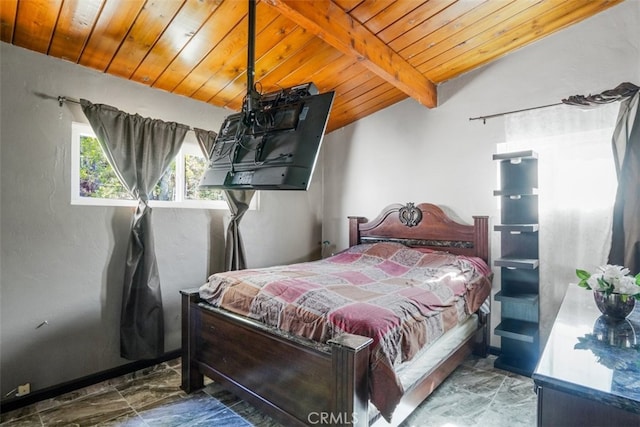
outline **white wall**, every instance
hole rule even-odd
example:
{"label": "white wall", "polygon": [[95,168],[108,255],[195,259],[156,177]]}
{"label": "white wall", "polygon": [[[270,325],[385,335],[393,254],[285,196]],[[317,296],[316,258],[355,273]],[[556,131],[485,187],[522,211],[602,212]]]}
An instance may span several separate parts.
{"label": "white wall", "polygon": [[[626,81],[640,84],[640,0],[629,0],[591,18],[438,87],[439,107],[430,110],[420,106],[411,99],[404,101],[328,135],[324,144],[324,166],[323,240],[331,241],[336,251],[348,246],[347,225],[343,219],[348,215],[361,215],[371,219],[386,205],[399,202],[430,202],[443,205],[453,210],[467,223],[472,223],[472,215],[491,215],[493,224],[499,221],[497,200],[491,195],[497,184],[497,167],[492,158],[497,143],[504,142],[503,118],[490,119],[484,124],[480,121],[468,121],[473,117],[555,103],[570,95],[597,93]],[[491,233],[495,259],[498,253],[499,233]],[[494,304],[494,321],[499,318],[499,304]],[[494,290],[499,284],[499,276],[494,282]],[[499,341],[494,337],[493,344],[498,345]]]}
{"label": "white wall", "polygon": [[[176,96],[0,42],[1,76],[0,176],[1,192],[0,352],[3,396],[19,384],[30,382],[34,391],[108,369],[129,362],[119,357],[119,322],[124,258],[132,212],[131,208],[70,206],[70,167],[71,121],[87,121],[77,104],[65,104],[61,109],[54,97],[61,95],[109,104],[128,112],[217,131],[227,111],[183,97]],[[201,286],[209,273],[222,269],[224,237],[228,211],[154,208],[152,218],[165,312],[166,352],[180,348],[179,289]],[[321,180],[317,172],[309,192],[261,192],[260,209],[246,213],[241,226],[250,266],[263,266],[305,260],[319,256],[321,229]],[[48,325],[35,329],[45,319]]]}

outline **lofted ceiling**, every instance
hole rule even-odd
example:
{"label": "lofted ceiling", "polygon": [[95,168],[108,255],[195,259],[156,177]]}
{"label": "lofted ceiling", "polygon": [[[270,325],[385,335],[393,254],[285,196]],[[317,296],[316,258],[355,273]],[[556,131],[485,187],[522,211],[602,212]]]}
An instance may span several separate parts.
{"label": "lofted ceiling", "polygon": [[[255,80],[259,91],[267,92],[311,81],[323,92],[335,90],[336,95],[327,130],[334,130],[409,97],[429,108],[437,107],[437,85],[498,58],[507,53],[609,8],[623,0],[272,0],[259,0],[256,9]],[[247,18],[248,0],[0,0],[0,36],[2,41],[173,93],[237,111],[241,108],[246,89],[248,30]]]}

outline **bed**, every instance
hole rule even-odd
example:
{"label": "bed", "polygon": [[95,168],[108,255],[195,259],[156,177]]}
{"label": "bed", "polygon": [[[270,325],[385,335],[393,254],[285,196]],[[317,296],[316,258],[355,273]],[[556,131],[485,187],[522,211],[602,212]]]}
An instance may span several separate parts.
{"label": "bed", "polygon": [[[201,288],[182,291],[182,387],[187,393],[203,388],[205,375],[286,425],[398,425],[472,352],[486,357],[489,340],[489,298],[492,276],[488,264],[488,216],[474,216],[474,225],[465,225],[454,220],[436,205],[407,203],[388,206],[370,222],[362,217],[349,217],[349,249],[323,260],[286,266],[221,273],[212,276]],[[324,303],[335,298],[343,302],[339,309]],[[379,320],[369,313],[386,312]],[[264,295],[276,296],[273,302]]]}

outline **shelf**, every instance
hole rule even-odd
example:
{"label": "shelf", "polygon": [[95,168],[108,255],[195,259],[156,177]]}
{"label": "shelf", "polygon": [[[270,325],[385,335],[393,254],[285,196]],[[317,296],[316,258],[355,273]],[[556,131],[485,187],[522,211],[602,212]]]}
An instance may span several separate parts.
{"label": "shelf", "polygon": [[499,325],[494,329],[494,333],[502,337],[529,343],[534,343],[538,335],[538,323],[529,322],[512,319],[503,319]]}
{"label": "shelf", "polygon": [[514,198],[519,198],[522,196],[533,196],[538,195],[538,188],[530,188],[526,189],[522,189],[500,190],[494,190],[493,195],[498,196]]}
{"label": "shelf", "polygon": [[501,288],[494,296],[495,301],[500,303],[501,312],[499,325],[492,332],[501,338],[500,354],[495,363],[495,367],[530,376],[539,358],[540,306],[543,299],[539,293],[539,245],[538,154],[532,150],[514,152],[494,154],[493,159],[499,161],[500,186],[492,193],[500,198],[501,211],[499,224],[494,225],[494,232],[500,232],[501,258],[494,260],[494,266],[501,267]]}
{"label": "shelf", "polygon": [[499,225],[494,225],[494,231],[507,232],[521,233],[525,232],[526,233],[533,233],[539,231],[539,224],[501,224]]}
{"label": "shelf", "polygon": [[520,159],[538,159],[538,154],[532,150],[525,150],[525,151],[505,153],[495,154],[493,156],[493,160],[511,160],[509,161]]}
{"label": "shelf", "polygon": [[538,268],[539,263],[539,259],[527,259],[505,258],[501,258],[494,261],[494,265],[500,267],[512,268],[525,269],[533,270]]}
{"label": "shelf", "polygon": [[524,304],[534,305],[538,303],[539,298],[538,294],[530,293],[512,293],[510,294],[502,290],[496,293],[494,298],[495,300],[507,303]]}
{"label": "shelf", "polygon": [[496,368],[513,372],[517,374],[530,377],[535,369],[538,360],[527,360],[517,359],[513,360],[511,358],[501,355],[495,360],[494,365]]}

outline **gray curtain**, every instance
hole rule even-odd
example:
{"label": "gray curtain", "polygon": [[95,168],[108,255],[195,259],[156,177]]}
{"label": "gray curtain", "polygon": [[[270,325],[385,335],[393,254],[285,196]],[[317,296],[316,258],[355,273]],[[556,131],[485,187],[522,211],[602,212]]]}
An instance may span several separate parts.
{"label": "gray curtain", "polygon": [[639,86],[626,82],[613,89],[596,95],[570,97],[562,102],[572,105],[589,106],[616,101],[620,101],[620,108],[615,130],[612,139],[612,146],[618,181],[618,185],[613,215],[612,242],[608,263],[612,264],[626,266],[634,275],[640,272],[640,100]]}
{"label": "gray curtain", "polygon": [[138,202],[132,221],[125,266],[120,332],[121,357],[132,360],[156,358],[164,354],[164,328],[162,298],[151,223],[151,209],[148,205],[149,195],[179,150],[189,127],[176,123],[170,123],[128,114],[110,106],[92,103],[82,98],[81,103],[83,111],[96,134],[109,162],[122,183]]}
{"label": "gray curtain", "polygon": [[634,275],[640,272],[640,92],[636,91],[635,95],[622,102],[615,135],[613,139],[614,155],[618,179],[618,187],[614,209],[612,246],[609,257],[609,263],[626,266]]}
{"label": "gray curtain", "polygon": [[206,159],[210,159],[213,152],[213,148],[215,144],[215,141],[217,134],[216,132],[197,128],[194,128],[198,143],[200,147],[202,152]]}
{"label": "gray curtain", "polygon": [[239,228],[239,224],[242,218],[248,209],[255,192],[254,190],[225,190],[225,195],[231,214],[230,222],[227,229],[225,253],[225,269],[228,271],[246,269],[246,264],[245,252]]}
{"label": "gray curtain", "polygon": [[[244,248],[239,228],[239,224],[242,218],[248,209],[255,192],[254,190],[225,190],[224,195],[230,210],[231,215],[230,222],[227,229],[225,251],[225,271],[238,270],[246,268],[246,260]],[[194,129],[201,149],[206,158],[210,158],[215,143],[216,133],[212,131],[208,131],[200,129]]]}

